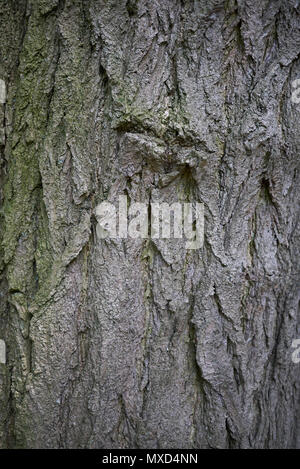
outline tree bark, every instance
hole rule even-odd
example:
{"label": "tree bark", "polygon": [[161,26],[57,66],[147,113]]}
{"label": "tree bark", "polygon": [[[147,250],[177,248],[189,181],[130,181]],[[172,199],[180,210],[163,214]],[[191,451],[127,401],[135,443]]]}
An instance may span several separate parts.
{"label": "tree bark", "polygon": [[[300,12],[297,0],[193,0],[2,0],[0,8],[0,76],[7,86],[7,101],[0,105],[1,146],[0,193],[0,336],[7,346],[6,364],[0,364],[0,447],[6,448],[300,448],[300,365],[292,362],[292,340],[300,338],[299,301],[300,260],[299,213],[300,106],[291,99],[293,81],[300,78]],[[205,204],[205,235],[203,249],[184,250],[181,240],[146,239],[97,239],[95,208],[104,199],[115,203],[120,195],[127,195],[129,202],[196,201]]]}

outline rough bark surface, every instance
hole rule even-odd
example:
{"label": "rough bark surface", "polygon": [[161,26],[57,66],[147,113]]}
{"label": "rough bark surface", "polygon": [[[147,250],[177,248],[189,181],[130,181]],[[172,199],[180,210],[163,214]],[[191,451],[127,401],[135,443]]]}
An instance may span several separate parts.
{"label": "rough bark surface", "polygon": [[[291,340],[300,337],[299,304],[300,257],[299,214],[300,105],[291,102],[292,81],[300,77],[300,9],[298,0],[139,0],[2,0],[0,6],[0,78],[7,82],[7,102],[0,105],[1,146],[0,189],[0,337],[7,345],[7,364],[0,364],[0,448],[299,448],[300,366],[291,362]],[[203,249],[186,251],[180,240],[97,240],[94,207],[105,199],[116,203],[120,194],[132,201],[197,201],[205,204],[205,239]]]}

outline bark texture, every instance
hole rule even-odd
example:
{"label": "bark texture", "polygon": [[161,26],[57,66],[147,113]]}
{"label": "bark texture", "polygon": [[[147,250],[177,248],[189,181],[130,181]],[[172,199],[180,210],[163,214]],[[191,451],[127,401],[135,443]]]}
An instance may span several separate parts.
{"label": "bark texture", "polygon": [[[291,340],[300,338],[299,295],[300,266],[299,197],[300,106],[291,101],[292,82],[300,76],[300,9],[298,0],[0,0],[0,78],[7,82],[7,102],[0,105],[1,149],[0,186],[0,336],[7,344],[7,364],[0,364],[0,447],[18,448],[299,448],[300,366],[291,361]],[[197,201],[205,205],[205,242],[201,250],[187,251],[180,240],[97,240],[94,208],[103,200],[114,202],[125,193],[130,202]]]}

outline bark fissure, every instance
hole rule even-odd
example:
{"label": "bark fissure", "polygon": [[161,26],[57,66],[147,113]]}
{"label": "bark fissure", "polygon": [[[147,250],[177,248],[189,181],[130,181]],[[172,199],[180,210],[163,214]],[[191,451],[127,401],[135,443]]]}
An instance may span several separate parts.
{"label": "bark fissure", "polygon": [[[300,15],[294,1],[240,0],[221,1],[79,0],[3,0],[0,18],[0,78],[6,82],[7,97],[0,107],[0,336],[7,344],[7,363],[0,365],[0,447],[19,448],[252,448],[299,447],[300,405],[300,367],[291,360],[292,339],[299,338],[300,237],[299,232],[299,105],[292,101],[293,83],[300,75]],[[151,202],[198,202],[204,205],[205,220],[204,247],[188,252],[182,239],[151,239]],[[128,209],[134,202],[144,202],[148,208],[149,239],[97,239],[95,207],[105,199],[117,205],[120,194],[127,196]]]}

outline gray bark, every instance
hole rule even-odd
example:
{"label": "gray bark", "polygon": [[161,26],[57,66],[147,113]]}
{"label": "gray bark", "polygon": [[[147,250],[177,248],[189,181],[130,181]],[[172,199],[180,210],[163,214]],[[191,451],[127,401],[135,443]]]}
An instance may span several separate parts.
{"label": "gray bark", "polygon": [[[292,340],[300,337],[299,304],[299,194],[300,106],[291,101],[292,82],[300,77],[300,13],[298,0],[194,0],[2,0],[0,8],[0,76],[7,84],[7,101],[0,106],[1,145],[0,212],[0,337],[7,344],[7,364],[0,364],[0,448],[299,448],[300,366],[291,361]],[[94,209],[102,200],[117,201],[120,194],[126,194],[130,201],[198,201],[205,205],[205,238],[202,250],[184,250],[181,240],[96,239]]]}

